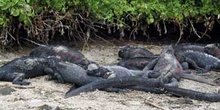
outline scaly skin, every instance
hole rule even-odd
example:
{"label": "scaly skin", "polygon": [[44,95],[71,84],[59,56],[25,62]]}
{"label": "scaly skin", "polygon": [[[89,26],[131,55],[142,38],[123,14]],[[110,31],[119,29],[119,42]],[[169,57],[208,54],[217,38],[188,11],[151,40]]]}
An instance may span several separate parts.
{"label": "scaly skin", "polygon": [[132,58],[119,61],[117,65],[128,68],[128,69],[137,70],[143,70],[144,67],[151,61],[156,58],[158,57],[149,57],[151,58],[143,57],[138,57],[136,58]]}
{"label": "scaly skin", "polygon": [[[80,87],[76,89],[73,89],[69,91],[65,94],[65,98],[67,98],[78,95],[83,92],[87,92],[92,91],[98,89],[102,90],[111,87],[117,87],[115,88],[122,87],[128,87],[128,89],[142,90],[143,91],[157,93],[157,94],[166,93],[172,94],[176,96],[188,97],[193,99],[198,100],[214,102],[220,102],[220,94],[218,93],[206,93],[197,91],[189,90],[181,88],[172,87],[161,85],[160,86],[160,81],[157,79],[152,79],[140,77],[128,76],[126,77],[120,77],[109,79],[101,80],[97,80],[93,82]],[[134,88],[137,87],[139,88]]]}
{"label": "scaly skin", "polygon": [[160,85],[159,81],[155,79],[151,79],[139,77],[131,76],[127,76],[123,77],[119,77],[107,79],[98,80],[83,86],[79,87],[79,88],[68,91],[65,95],[66,98],[78,95],[82,92],[86,92],[98,89],[105,89],[111,87],[115,87],[115,88],[123,86],[138,86],[155,87],[160,87]]}
{"label": "scaly skin", "polygon": [[98,79],[100,79],[100,77],[98,77],[88,76],[85,69],[73,63],[59,61],[55,61],[51,63],[49,67],[51,68],[52,72],[48,73],[49,75],[50,73],[49,78],[57,80],[58,83],[69,83],[74,84],[78,86],[80,86],[84,85],[88,83],[90,83]]}
{"label": "scaly skin", "polygon": [[3,81],[10,81],[14,84],[26,85],[30,84],[30,82],[26,82],[22,81],[25,79],[32,78],[39,76],[45,75],[47,73],[44,73],[48,70],[47,67],[49,60],[44,58],[39,58],[27,56],[22,56],[24,57],[17,58],[9,62],[1,67],[0,68],[0,80]]}
{"label": "scaly skin", "polygon": [[90,62],[84,55],[75,49],[71,48],[71,49],[64,46],[63,46],[57,45],[59,46],[40,46],[34,49],[30,52],[30,56],[40,57],[44,57],[46,58],[50,56],[55,56],[59,58],[63,61],[67,61],[73,63],[74,63],[83,67],[83,68],[87,68],[87,66]]}
{"label": "scaly skin", "polygon": [[113,78],[118,77],[133,76],[143,76],[141,75],[145,74],[145,72],[141,70],[131,70],[124,67],[119,66],[115,65],[111,66],[101,66],[97,64],[91,64],[88,66],[87,73],[88,75],[92,76],[101,77],[105,79]]}
{"label": "scaly skin", "polygon": [[205,45],[199,44],[192,44],[184,43],[182,44],[172,45],[173,48],[175,53],[178,52],[182,51],[191,50],[195,51],[204,52]]}
{"label": "scaly skin", "polygon": [[161,81],[162,85],[170,86],[175,87],[173,86],[178,86],[177,80],[178,81],[182,78],[184,78],[192,80],[199,82],[205,83],[213,85],[215,85],[212,81],[192,74],[186,74],[187,72],[183,70],[182,66],[180,64],[174,55],[174,51],[172,47],[173,46],[167,46],[169,47],[165,47],[158,58],[149,63],[144,69],[143,71],[153,70],[152,71],[152,72],[148,74],[145,74],[149,76],[145,76],[143,77],[157,78]]}
{"label": "scaly skin", "polygon": [[[220,96],[219,94],[209,93],[203,93],[201,92],[177,88],[173,85],[176,81],[172,79],[176,79],[178,80],[183,77],[186,78],[183,76],[189,76],[182,73],[183,71],[180,65],[173,54],[173,51],[171,46],[169,46],[164,49],[161,55],[161,56],[154,60],[144,68],[143,72],[148,72],[150,68],[151,70],[153,67],[152,73],[142,75],[142,77],[138,76],[126,75],[122,77],[117,77],[103,80],[98,80],[81,87],[73,90],[68,91],[65,96],[66,98],[80,94],[82,92],[86,92],[97,89],[105,89],[111,87],[118,88],[123,87],[127,87],[131,89],[145,90],[158,93],[164,93],[168,91],[169,93],[186,97],[188,97],[199,100],[214,101],[220,101]],[[198,80],[196,76],[190,75],[189,79],[191,78],[193,79]],[[94,68],[98,70],[96,66],[91,66]],[[151,89],[156,89],[159,91],[154,91]],[[164,88],[161,90],[157,88],[159,88]],[[150,75],[153,78],[149,78]],[[194,78],[191,77],[196,77]],[[165,91],[162,90],[164,89]]]}
{"label": "scaly skin", "polygon": [[185,62],[189,63],[189,65],[196,69],[198,73],[203,73],[207,72],[211,70],[219,71],[220,69],[220,60],[217,58],[211,55],[204,53],[196,51],[189,50],[187,51],[179,52],[176,56],[180,63]]}
{"label": "scaly skin", "polygon": [[220,44],[218,43],[214,43],[216,44],[209,44],[205,46],[204,50],[206,53],[218,58],[219,60],[220,58]]}
{"label": "scaly skin", "polygon": [[129,45],[126,46],[121,48],[118,53],[118,56],[123,59],[127,59],[141,57],[154,57],[154,54],[146,49],[145,48],[137,47],[133,47]]}
{"label": "scaly skin", "polygon": [[206,71],[199,67],[199,65],[198,67],[194,61],[188,58],[180,57],[180,53],[184,53],[186,51],[195,51],[196,53],[200,52],[202,53],[209,54],[206,56],[209,57],[208,55],[211,55],[215,57],[220,58],[220,45],[217,43],[213,44],[209,44],[205,45],[198,44],[200,45],[196,44],[198,45],[192,44],[184,44],[172,45],[174,49],[175,53],[174,51],[175,56],[177,56],[177,58],[180,62],[183,68],[185,69],[189,69],[189,65],[187,63],[183,63],[183,62],[187,62],[199,72],[206,72],[207,70]]}

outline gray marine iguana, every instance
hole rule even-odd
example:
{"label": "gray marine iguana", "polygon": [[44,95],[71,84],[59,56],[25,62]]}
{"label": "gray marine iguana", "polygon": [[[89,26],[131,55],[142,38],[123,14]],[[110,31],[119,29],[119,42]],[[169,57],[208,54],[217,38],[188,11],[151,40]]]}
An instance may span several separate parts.
{"label": "gray marine iguana", "polygon": [[156,58],[158,57],[149,57],[151,58],[143,57],[139,57],[135,58],[125,59],[118,62],[117,65],[130,69],[135,70],[143,70],[146,65],[151,61]]}
{"label": "gray marine iguana", "polygon": [[218,43],[208,44],[204,45],[206,44],[194,44],[185,43],[181,44],[178,44],[172,45],[175,51],[175,53],[181,52],[185,51],[190,50],[201,52],[203,52],[218,58],[220,58],[220,44]]}
{"label": "gray marine iguana", "polygon": [[154,54],[146,49],[144,48],[139,47],[135,47],[128,45],[126,46],[125,46],[119,49],[118,56],[123,59],[127,59],[141,57],[154,57]]}
{"label": "gray marine iguana", "polygon": [[51,61],[49,65],[50,71],[49,70],[48,75],[47,80],[55,80],[59,83],[68,83],[75,84],[77,86],[81,86],[99,79],[102,79],[99,77],[95,77],[87,75],[87,71],[83,68],[80,66],[73,63],[68,62],[64,62],[59,60],[54,59],[52,63]]}
{"label": "gray marine iguana", "polygon": [[182,78],[193,80],[199,82],[208,84],[212,85],[216,85],[213,81],[203,78],[202,77],[191,74],[188,72],[183,70],[182,66],[180,64],[174,55],[174,51],[171,45],[170,46],[166,46],[161,53],[159,57],[148,64],[143,70],[143,71],[147,71],[151,70],[152,71],[147,73],[149,74],[146,74],[142,77],[156,78],[160,80],[162,84],[166,85],[167,86],[178,86],[177,80],[178,81]]}
{"label": "gray marine iguana", "polygon": [[[195,61],[192,61],[194,60],[186,57],[184,58],[182,57],[181,59],[180,55],[181,57],[180,53],[189,53],[184,51],[190,51],[193,52],[194,50],[196,55],[198,52],[203,53],[205,54],[201,56],[207,55],[205,56],[209,57],[209,55],[212,55],[214,59],[214,57],[220,58],[220,45],[218,43],[212,44],[206,44],[208,45],[200,44],[187,44],[189,43],[184,44],[186,43],[182,44],[172,45],[174,49],[174,53],[177,57],[181,64],[184,69],[189,69],[190,64],[193,68],[195,68],[199,73],[208,72],[204,70],[203,69],[205,68],[200,68],[200,67],[196,65]],[[197,56],[199,56],[198,54]],[[184,61],[185,60],[187,61]]]}
{"label": "gray marine iguana", "polygon": [[220,58],[220,44],[218,43],[214,43],[216,44],[209,44],[204,47],[204,49],[205,53],[206,53],[218,58],[219,60]]}
{"label": "gray marine iguana", "polygon": [[50,56],[55,56],[59,58],[59,59],[63,61],[67,61],[73,63],[74,63],[83,67],[83,68],[87,68],[87,65],[91,63],[90,62],[82,53],[77,50],[73,48],[71,48],[71,49],[64,46],[56,45],[58,46],[40,46],[36,48],[33,49],[29,54],[30,56],[39,57],[44,57],[46,58]]}
{"label": "gray marine iguana", "polygon": [[19,58],[16,58],[13,60],[0,67],[0,81],[11,81],[13,84],[28,85],[31,83],[23,81],[24,79],[33,78],[39,76],[46,75],[46,73],[50,71],[49,70],[47,67],[49,63],[49,59],[41,58],[32,57],[28,56],[23,56]]}
{"label": "gray marine iguana", "polygon": [[143,76],[141,75],[145,74],[145,72],[141,70],[131,70],[121,66],[115,65],[110,66],[106,66],[100,65],[96,63],[93,63],[88,65],[87,74],[91,76],[100,77],[104,78],[105,79],[113,78],[118,77],[133,76]]}
{"label": "gray marine iguana", "polygon": [[190,50],[188,50],[186,51],[180,52],[175,54],[176,57],[180,63],[186,62],[192,67],[196,69],[198,73],[205,73],[211,70],[219,71],[220,69],[220,59],[217,58],[213,56],[203,52],[194,51]]}
{"label": "gray marine iguana", "polygon": [[[123,60],[119,61],[118,65],[125,67],[129,69],[142,70],[149,62],[150,61],[158,57],[159,56],[154,56],[153,53],[152,53],[147,50],[143,48],[137,47],[133,47],[129,45],[120,49],[118,54],[122,59]],[[174,48],[175,51],[173,52],[176,53],[189,50],[197,51],[201,52],[205,52],[205,45],[200,44],[196,44],[185,43],[181,44],[176,44],[171,46]],[[189,68],[188,64],[187,63],[183,63],[181,64],[184,70]],[[209,53],[211,53],[210,51]]]}
{"label": "gray marine iguana", "polygon": [[183,51],[190,50],[202,52],[206,52],[204,51],[205,45],[203,44],[193,44],[187,43],[184,43],[180,44],[173,44],[172,46],[174,50],[174,53]]}

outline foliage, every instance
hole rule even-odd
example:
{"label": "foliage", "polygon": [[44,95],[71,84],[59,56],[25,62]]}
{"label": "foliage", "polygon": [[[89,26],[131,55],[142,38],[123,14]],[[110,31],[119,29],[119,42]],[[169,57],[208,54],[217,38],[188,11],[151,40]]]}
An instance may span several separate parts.
{"label": "foliage", "polygon": [[95,0],[85,0],[83,1],[77,0],[32,0],[34,1],[29,0],[0,0],[0,14],[1,12],[0,21],[0,25],[5,26],[10,20],[10,16],[14,17],[18,16],[20,21],[25,23],[27,25],[31,23],[31,18],[32,18],[45,8],[52,9],[56,10],[60,12],[64,12],[68,11],[69,7],[74,6],[79,6],[77,10],[81,10],[87,13],[93,20],[97,19],[103,21],[115,22],[115,19],[119,24],[121,23],[123,24],[124,14],[129,14],[132,18],[132,20],[137,20],[141,19],[141,15],[146,16],[146,20],[148,23],[152,23],[155,21],[170,19],[176,19],[181,20],[185,17],[195,17],[199,15],[205,16],[208,15],[216,15],[220,13],[220,1],[216,0],[171,0],[173,1],[165,0],[132,0],[134,1],[128,0],[101,0],[103,1]]}
{"label": "foliage", "polygon": [[[82,0],[33,0],[0,0],[0,26],[1,34],[0,38],[5,38],[2,33],[6,31],[2,31],[13,24],[12,23],[18,19],[19,23],[26,27],[32,27],[36,23],[36,19],[43,18],[40,20],[51,19],[55,19],[55,21],[69,20],[74,18],[88,24],[99,23],[105,25],[113,26],[117,26],[117,29],[122,30],[126,28],[130,28],[134,27],[139,28],[146,26],[153,23],[157,23],[161,21],[171,21],[176,23],[180,25],[180,26],[184,24],[183,20],[187,18],[194,18],[189,20],[192,22],[197,22],[198,18],[203,18],[202,21],[207,21],[208,17],[220,14],[220,0]],[[77,17],[73,17],[69,19],[64,19],[68,16],[74,16],[78,15]],[[54,17],[48,17],[50,13]],[[45,17],[38,17],[43,15]],[[132,22],[132,25],[128,24]],[[89,26],[86,27],[89,28]]]}

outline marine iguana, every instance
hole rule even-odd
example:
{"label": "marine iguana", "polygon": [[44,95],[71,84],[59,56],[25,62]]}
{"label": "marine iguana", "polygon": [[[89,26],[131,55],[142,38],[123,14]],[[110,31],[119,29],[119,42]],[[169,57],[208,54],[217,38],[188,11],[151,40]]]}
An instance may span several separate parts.
{"label": "marine iguana", "polygon": [[189,65],[196,69],[198,73],[203,73],[207,72],[211,70],[219,71],[220,69],[220,59],[217,58],[213,56],[206,53],[196,51],[188,50],[186,51],[180,52],[175,54],[175,55],[179,62],[185,62],[189,63]]}
{"label": "marine iguana", "polygon": [[219,60],[220,58],[220,44],[218,43],[214,43],[216,44],[209,44],[205,46],[204,50],[206,53],[218,58]]}
{"label": "marine iguana", "polygon": [[143,70],[144,67],[151,61],[157,57],[149,57],[151,58],[143,57],[136,57],[138,58],[133,58],[122,60],[117,63],[117,65],[128,68],[128,69],[139,70]]}
{"label": "marine iguana", "polygon": [[146,74],[142,77],[158,78],[161,82],[162,85],[171,86],[178,86],[177,80],[178,81],[182,78],[193,80],[198,82],[205,83],[212,85],[216,85],[212,81],[192,74],[187,73],[189,72],[184,71],[182,67],[174,55],[174,51],[171,45],[170,46],[166,46],[163,50],[158,58],[150,62],[143,70],[143,71],[147,71],[152,70],[152,72],[148,72],[148,74]]}
{"label": "marine iguana", "polygon": [[[144,75],[141,77],[129,75],[128,76],[111,78],[109,79],[105,79],[97,80],[91,83],[73,90],[68,91],[65,96],[66,98],[77,95],[82,92],[85,92],[97,89],[105,89],[111,87],[116,87],[114,88],[121,87],[127,87],[129,88],[133,86],[141,86],[147,88],[147,90],[150,89],[155,88],[153,89],[162,88],[161,91],[157,92],[158,93],[164,92],[164,93],[168,91],[169,92],[176,95],[177,94],[179,95],[188,97],[199,100],[216,101],[220,101],[220,94],[210,93],[203,93],[195,91],[182,89],[180,88],[173,88],[172,86],[162,83],[161,84],[161,80],[156,78],[149,78]],[[167,77],[169,78],[166,79],[171,79],[169,77],[174,75],[177,74],[178,77],[182,77],[183,76],[178,76],[180,74],[175,73],[175,74],[171,74],[169,70],[166,70],[169,72],[166,72],[172,75],[168,76],[170,75],[165,76],[166,74],[162,77],[161,76],[162,80]],[[169,48],[165,49],[164,50],[162,53],[170,54],[170,50],[171,50],[171,54],[172,53],[172,47],[167,47]],[[165,55],[165,58],[171,59],[169,57]],[[148,71],[149,66],[144,69],[147,69]],[[156,66],[152,65],[150,65],[154,67]],[[166,66],[164,70],[167,69]],[[179,61],[175,62],[178,63],[178,62]],[[178,71],[173,71],[176,72]],[[183,93],[182,95],[180,94]],[[172,54],[170,55],[174,55]],[[161,55],[160,57],[162,57]],[[177,69],[179,69],[178,67]],[[181,69],[181,66],[180,67]],[[164,90],[166,91],[163,91]]]}
{"label": "marine iguana", "polygon": [[[197,73],[202,73],[206,71],[204,70],[198,66],[196,64],[193,60],[194,59],[185,58],[187,57],[183,58],[185,57],[179,57],[181,56],[180,53],[184,53],[186,51],[191,51],[191,52],[195,51],[196,53],[198,52],[205,53],[209,55],[211,55],[218,58],[218,55],[220,58],[220,51],[219,46],[216,42],[216,44],[209,44],[205,45],[199,44],[198,45],[194,44],[187,44],[189,43],[185,44],[172,45],[175,51],[174,52],[175,56],[177,56],[177,58],[181,64],[184,70],[189,68],[190,67],[189,64],[199,72]],[[185,60],[187,61],[184,61]]]}
{"label": "marine iguana", "polygon": [[[187,97],[198,100],[214,102],[220,102],[220,94],[218,93],[206,93],[197,91],[189,90],[181,88],[172,87],[164,85],[160,85],[160,81],[157,79],[152,79],[141,77],[128,76],[126,77],[120,77],[109,79],[101,80],[97,80],[93,82],[86,85],[80,87],[76,89],[73,89],[69,91],[65,94],[65,98],[67,98],[78,95],[83,92],[94,91],[92,90],[100,89],[100,90],[111,87],[115,87],[128,86],[128,87],[133,86],[143,86],[141,87],[148,89],[146,90],[153,88],[157,90],[156,93],[167,93],[184,97]],[[153,90],[152,92],[154,92]]]}
{"label": "marine iguana", "polygon": [[49,71],[47,67],[49,63],[49,59],[42,58],[38,58],[29,56],[23,56],[19,58],[16,58],[13,60],[7,63],[1,67],[0,68],[0,81],[11,81],[13,84],[28,85],[31,83],[23,81],[24,79],[33,78],[39,76],[45,75],[47,71],[48,73]]}
{"label": "marine iguana", "polygon": [[51,71],[48,74],[47,80],[57,80],[58,83],[68,83],[75,84],[77,86],[81,86],[94,81],[98,79],[102,79],[99,77],[95,77],[87,75],[86,70],[80,66],[73,63],[60,61],[58,60],[53,60],[53,62],[50,62],[49,67]]}
{"label": "marine iguana", "polygon": [[178,52],[189,50],[197,51],[202,52],[204,52],[205,45],[201,44],[193,44],[187,43],[184,43],[180,44],[173,44],[172,46],[174,50],[175,53]]}
{"label": "marine iguana", "polygon": [[154,54],[146,49],[145,48],[137,47],[133,47],[129,45],[125,46],[121,48],[120,49],[118,53],[118,56],[123,59],[127,59],[141,57],[154,57]]}
{"label": "marine iguana", "polygon": [[93,63],[88,65],[87,74],[91,76],[100,77],[104,78],[105,79],[113,78],[118,77],[133,76],[143,76],[141,75],[145,74],[145,72],[141,70],[131,70],[121,66],[116,65],[110,66],[106,66],[100,65],[96,63]]}
{"label": "marine iguana", "polygon": [[67,61],[73,63],[74,63],[83,67],[83,68],[87,68],[87,66],[90,62],[82,53],[77,50],[73,48],[71,48],[71,49],[64,46],[57,45],[59,46],[40,46],[36,48],[35,48],[31,51],[29,55],[31,56],[40,57],[44,57],[46,58],[50,56],[55,56],[62,60],[63,61]]}

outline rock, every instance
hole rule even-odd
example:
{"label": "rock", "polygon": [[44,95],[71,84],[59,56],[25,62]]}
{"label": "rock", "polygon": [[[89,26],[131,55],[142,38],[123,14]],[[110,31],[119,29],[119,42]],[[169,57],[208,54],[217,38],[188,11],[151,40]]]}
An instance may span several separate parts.
{"label": "rock", "polygon": [[5,87],[0,89],[0,94],[3,95],[9,95],[13,92],[16,91],[16,90],[9,87]]}
{"label": "rock", "polygon": [[46,104],[43,104],[45,105],[39,106],[39,110],[52,110],[52,107]]}

